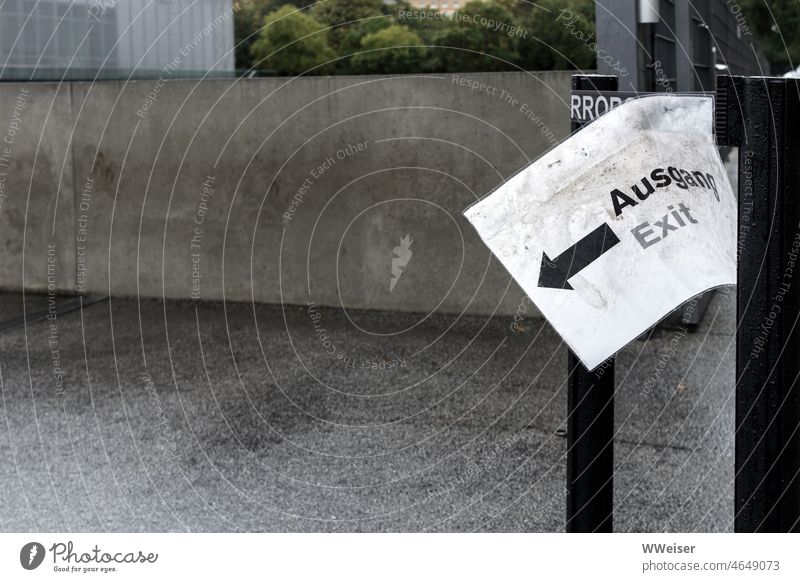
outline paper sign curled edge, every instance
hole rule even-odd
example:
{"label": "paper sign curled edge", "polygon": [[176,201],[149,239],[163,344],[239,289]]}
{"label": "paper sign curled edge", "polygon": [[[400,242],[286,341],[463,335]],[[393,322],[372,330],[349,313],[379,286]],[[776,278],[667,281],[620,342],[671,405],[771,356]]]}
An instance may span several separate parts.
{"label": "paper sign curled edge", "polygon": [[706,96],[642,96],[613,109],[529,165],[464,213],[487,245],[588,369],[593,369],[689,299],[705,291],[736,282],[736,200],[713,139],[713,101]]}

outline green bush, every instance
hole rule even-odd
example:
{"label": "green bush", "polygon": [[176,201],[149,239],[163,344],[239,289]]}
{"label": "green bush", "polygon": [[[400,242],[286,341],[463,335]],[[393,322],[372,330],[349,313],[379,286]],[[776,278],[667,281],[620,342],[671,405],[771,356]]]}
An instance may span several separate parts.
{"label": "green bush", "polygon": [[528,32],[519,41],[518,48],[520,56],[519,64],[526,70],[554,70],[573,69],[590,70],[596,68],[596,54],[591,47],[592,43],[596,43],[593,6],[584,0],[540,0],[537,4],[542,8],[531,12],[522,21],[522,27]]}
{"label": "green bush", "polygon": [[418,71],[421,63],[424,59],[427,52],[425,48],[420,46],[422,41],[415,33],[402,26],[393,25],[376,32],[365,36],[361,42],[362,52],[356,54],[352,59],[353,68],[361,73],[386,74],[393,74],[412,73]]}
{"label": "green bush", "polygon": [[475,0],[466,4],[459,12],[460,17],[449,19],[449,26],[433,34],[432,43],[436,47],[431,68],[436,71],[458,71],[462,72],[479,71],[513,70],[519,58],[517,50],[519,26],[510,10],[495,2],[486,2]]}
{"label": "green bush", "polygon": [[324,64],[335,58],[335,54],[329,45],[327,37],[324,31],[325,27],[310,16],[289,5],[285,5],[266,16],[258,40],[251,46],[251,54],[255,60],[254,66],[263,70],[272,71],[282,75],[319,74],[332,70],[332,64]]}
{"label": "green bush", "polygon": [[[419,11],[404,0],[388,5],[379,0],[322,0],[306,11],[292,13],[293,4],[311,4],[313,0],[286,0],[288,5],[278,7],[274,4],[284,0],[248,0],[236,13],[237,68],[248,68],[252,66],[281,75],[298,74],[329,60],[336,59],[312,72],[338,74],[495,71],[502,70],[594,69],[596,56],[590,45],[594,33],[593,0],[537,0],[535,6],[526,0],[475,0],[467,4],[454,15],[420,19],[408,15],[407,11]],[[568,26],[558,18],[564,9],[578,16]]]}

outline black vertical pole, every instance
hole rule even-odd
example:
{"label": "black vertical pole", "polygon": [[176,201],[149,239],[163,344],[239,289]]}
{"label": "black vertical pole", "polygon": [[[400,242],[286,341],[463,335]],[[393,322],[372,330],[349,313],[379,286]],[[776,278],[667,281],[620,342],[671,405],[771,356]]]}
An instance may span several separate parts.
{"label": "black vertical pole", "polygon": [[800,84],[797,80],[749,77],[719,77],[717,97],[717,131],[721,145],[739,145],[739,208],[736,366],[735,527],[736,532],[798,532],[800,528],[800,361],[800,138]]}
{"label": "black vertical pole", "polygon": [[[611,532],[613,525],[613,445],[614,423],[614,359],[609,359],[594,372],[587,370],[570,350],[568,356],[567,506],[566,527],[567,532]],[[572,90],[616,91],[618,87],[618,78],[613,76],[574,75],[572,79]],[[579,127],[573,122],[572,131]]]}

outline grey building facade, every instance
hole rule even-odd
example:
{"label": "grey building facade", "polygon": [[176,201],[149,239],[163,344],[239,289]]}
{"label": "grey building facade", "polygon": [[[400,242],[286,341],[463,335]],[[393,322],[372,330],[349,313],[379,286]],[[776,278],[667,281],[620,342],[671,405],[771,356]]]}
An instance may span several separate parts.
{"label": "grey building facade", "polygon": [[234,70],[233,35],[234,3],[230,0],[6,0],[0,4],[0,79],[75,79],[144,77],[153,76],[168,66],[176,77],[200,74],[232,75]]}
{"label": "grey building facade", "polygon": [[[714,90],[716,73],[740,75],[769,75],[769,65],[758,49],[745,17],[737,3],[724,0],[597,0],[595,6],[598,48],[618,61],[630,72],[627,76],[620,76],[619,90],[658,91],[703,91]],[[597,71],[602,74],[620,74],[599,58]]]}

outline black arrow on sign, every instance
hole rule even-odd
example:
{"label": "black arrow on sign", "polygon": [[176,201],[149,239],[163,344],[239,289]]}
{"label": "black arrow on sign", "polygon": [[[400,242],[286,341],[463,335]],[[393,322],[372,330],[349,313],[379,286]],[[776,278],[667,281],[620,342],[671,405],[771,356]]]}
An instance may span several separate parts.
{"label": "black arrow on sign", "polygon": [[603,223],[600,227],[594,230],[554,259],[550,259],[543,251],[538,287],[570,290],[574,289],[567,280],[589,265],[607,251],[620,242],[620,240],[607,224]]}

